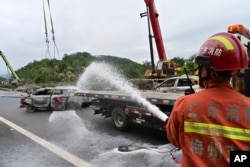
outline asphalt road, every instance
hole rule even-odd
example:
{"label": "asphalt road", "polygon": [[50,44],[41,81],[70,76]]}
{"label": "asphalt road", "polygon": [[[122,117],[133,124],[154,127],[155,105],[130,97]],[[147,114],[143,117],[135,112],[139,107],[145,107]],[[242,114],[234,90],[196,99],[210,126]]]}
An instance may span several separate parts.
{"label": "asphalt road", "polygon": [[79,166],[108,167],[130,167],[134,166],[139,167],[152,167],[171,166],[175,167],[180,165],[173,162],[170,154],[171,150],[174,156],[178,158],[181,156],[180,151],[173,151],[173,147],[166,139],[165,133],[145,128],[134,126],[127,132],[121,132],[114,129],[109,118],[104,118],[99,115],[93,115],[93,110],[86,108],[80,110],[58,111],[40,111],[32,113],[27,113],[25,108],[19,108],[19,94],[14,92],[6,93],[0,91],[0,167],[64,167]]}

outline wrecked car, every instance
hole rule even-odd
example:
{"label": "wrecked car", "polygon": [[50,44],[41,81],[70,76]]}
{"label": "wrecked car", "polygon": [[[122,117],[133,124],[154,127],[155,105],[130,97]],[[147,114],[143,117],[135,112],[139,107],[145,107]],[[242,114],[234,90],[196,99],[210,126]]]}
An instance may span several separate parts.
{"label": "wrecked car", "polygon": [[48,110],[52,111],[74,109],[78,107],[79,107],[78,101],[76,96],[74,96],[74,91],[76,91],[76,90],[60,88],[46,87],[48,88],[41,88],[36,90],[24,98],[23,102],[23,106],[27,108],[27,112],[33,112],[37,110]]}

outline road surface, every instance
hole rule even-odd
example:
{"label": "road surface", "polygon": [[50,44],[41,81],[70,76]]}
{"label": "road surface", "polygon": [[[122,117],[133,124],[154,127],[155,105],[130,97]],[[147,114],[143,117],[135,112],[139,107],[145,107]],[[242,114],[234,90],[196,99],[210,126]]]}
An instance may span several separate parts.
{"label": "road surface", "polygon": [[153,167],[169,166],[176,167],[180,165],[173,162],[170,152],[176,157],[180,159],[181,153],[175,150],[167,141],[164,133],[145,128],[134,126],[127,132],[121,132],[114,129],[109,118],[104,118],[99,115],[93,115],[93,111],[88,108],[78,110],[60,111],[40,111],[32,113],[27,113],[25,108],[19,108],[19,99],[20,93],[12,92],[6,92],[0,91],[0,151],[0,166],[3,167],[68,167],[76,166],[111,167],[129,167],[134,166],[138,167],[142,166]]}

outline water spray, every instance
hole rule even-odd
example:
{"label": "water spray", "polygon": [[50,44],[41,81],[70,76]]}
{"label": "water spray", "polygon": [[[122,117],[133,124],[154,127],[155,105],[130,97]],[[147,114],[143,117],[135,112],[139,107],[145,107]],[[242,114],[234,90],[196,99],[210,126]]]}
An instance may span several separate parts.
{"label": "water spray", "polygon": [[115,87],[116,89],[124,91],[130,94],[131,98],[136,101],[144,107],[150,112],[154,114],[160,119],[165,122],[168,117],[168,116],[161,111],[158,107],[152,104],[142,97],[139,91],[134,87],[132,83],[128,81],[129,80],[120,73],[119,74],[119,70],[112,66],[106,63],[100,62],[92,62],[86,69],[79,79],[77,83],[77,87],[81,90],[86,90],[84,91],[91,89],[91,86],[96,85],[100,87],[101,86],[108,85],[112,87]]}

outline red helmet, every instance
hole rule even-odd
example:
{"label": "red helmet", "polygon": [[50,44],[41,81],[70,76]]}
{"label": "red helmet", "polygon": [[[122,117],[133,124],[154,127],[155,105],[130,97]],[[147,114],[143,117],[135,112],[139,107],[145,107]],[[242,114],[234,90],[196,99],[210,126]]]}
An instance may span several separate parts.
{"label": "red helmet", "polygon": [[243,69],[247,68],[248,64],[248,58],[247,51],[244,47],[240,40],[234,35],[230,33],[222,32],[223,33],[218,33],[212,36],[201,46],[196,59],[196,62],[203,65],[210,66],[213,70],[218,71],[236,70]]}

